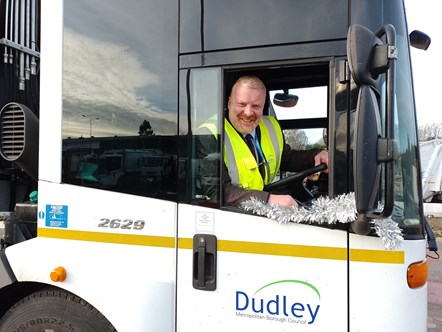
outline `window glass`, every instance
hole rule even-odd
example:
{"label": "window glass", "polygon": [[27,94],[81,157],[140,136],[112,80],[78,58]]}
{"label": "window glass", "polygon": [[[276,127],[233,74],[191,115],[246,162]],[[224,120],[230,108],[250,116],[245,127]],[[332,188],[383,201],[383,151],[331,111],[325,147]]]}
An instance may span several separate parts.
{"label": "window glass", "polygon": [[325,128],[307,128],[303,129],[285,129],[283,130],[285,141],[292,149],[299,150],[306,150],[315,148],[326,149],[327,147],[327,132]]}
{"label": "window glass", "polygon": [[327,86],[320,86],[317,87],[290,89],[288,93],[297,97],[297,104],[293,107],[282,107],[277,105],[274,98],[277,93],[283,93],[283,90],[270,91],[270,99],[272,102],[272,106],[278,120],[295,119],[323,118],[327,117]]}
{"label": "window glass", "polygon": [[191,114],[192,131],[198,135],[200,132],[201,126],[212,120],[216,119],[215,124],[218,128],[222,128],[222,121],[216,117],[221,105],[222,88],[220,87],[221,77],[221,70],[218,68],[210,68],[206,69],[192,70],[190,78],[190,92],[191,100],[190,104]]}
{"label": "window glass", "polygon": [[395,163],[394,167],[395,171],[395,186],[394,190],[395,196],[395,206],[393,214],[393,218],[399,222],[399,226],[403,229],[405,234],[422,234],[420,218],[420,203],[421,199],[419,189],[420,172],[417,163],[419,159],[418,148],[418,139],[416,129],[416,119],[415,114],[410,65],[407,45],[408,41],[408,36],[398,34],[396,38],[397,45],[399,52],[396,69],[396,91],[395,102],[394,133],[399,149],[399,157]]}
{"label": "window glass", "polygon": [[64,6],[63,93],[63,182],[104,189],[169,199],[174,199],[176,193],[177,135],[177,3],[169,0],[159,2],[135,0],[122,1],[112,0],[65,0]]}
{"label": "window glass", "polygon": [[[278,94],[283,94],[284,90],[277,90],[269,91],[270,99],[272,103],[270,113],[273,113],[279,121],[288,120],[296,120],[303,119],[305,120],[318,118],[327,119],[327,86],[319,86],[306,88],[289,89],[288,92],[291,96],[296,96],[296,105],[292,107],[282,107],[278,105],[277,98]],[[326,148],[327,142],[327,131],[322,128],[301,128],[287,129],[283,130],[286,143],[288,143],[293,149],[302,150],[316,148]]]}
{"label": "window glass", "polygon": [[199,69],[187,71],[182,71],[181,75],[187,77],[185,80],[181,79],[180,95],[188,102],[180,105],[181,118],[188,118],[188,132],[192,132],[191,139],[190,148],[184,148],[187,146],[184,141],[182,150],[188,150],[190,162],[190,191],[186,200],[194,204],[219,207],[221,202],[220,193],[221,145],[223,126],[223,120],[221,116],[222,103],[221,68],[209,68],[207,69]]}

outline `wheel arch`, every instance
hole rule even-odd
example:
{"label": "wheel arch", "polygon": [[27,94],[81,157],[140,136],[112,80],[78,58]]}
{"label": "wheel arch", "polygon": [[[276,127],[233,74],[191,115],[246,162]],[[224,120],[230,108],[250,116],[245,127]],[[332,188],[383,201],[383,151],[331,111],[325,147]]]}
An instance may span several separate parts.
{"label": "wheel arch", "polygon": [[0,318],[7,312],[10,307],[23,298],[42,288],[47,286],[47,284],[40,283],[34,282],[18,282],[16,277],[10,265],[7,257],[3,249],[0,253],[0,298],[2,299],[0,302]]}
{"label": "wheel arch", "polygon": [[11,308],[17,303],[28,296],[43,289],[53,290],[55,291],[60,290],[68,292],[86,302],[97,310],[93,305],[82,297],[69,290],[49,284],[35,281],[18,281],[10,265],[4,250],[0,252],[0,320],[8,311]]}

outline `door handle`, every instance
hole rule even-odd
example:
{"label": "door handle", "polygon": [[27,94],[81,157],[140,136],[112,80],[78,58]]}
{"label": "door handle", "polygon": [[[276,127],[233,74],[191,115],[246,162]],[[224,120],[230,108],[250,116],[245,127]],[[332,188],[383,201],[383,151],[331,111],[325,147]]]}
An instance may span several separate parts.
{"label": "door handle", "polygon": [[217,240],[216,236],[208,234],[195,234],[193,238],[193,288],[201,290],[212,291],[216,289],[216,276]]}

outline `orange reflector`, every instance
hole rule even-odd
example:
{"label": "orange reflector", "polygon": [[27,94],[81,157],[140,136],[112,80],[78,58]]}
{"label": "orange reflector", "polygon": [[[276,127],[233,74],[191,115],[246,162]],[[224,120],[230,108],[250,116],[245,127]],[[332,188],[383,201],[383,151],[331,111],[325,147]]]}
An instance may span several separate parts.
{"label": "orange reflector", "polygon": [[426,259],[423,261],[419,262],[410,264],[407,271],[407,280],[409,287],[413,289],[416,288],[423,286],[427,282],[428,274],[428,263]]}
{"label": "orange reflector", "polygon": [[64,267],[58,266],[60,267],[55,268],[50,274],[50,277],[53,282],[61,282],[65,280],[67,275],[66,271]]}

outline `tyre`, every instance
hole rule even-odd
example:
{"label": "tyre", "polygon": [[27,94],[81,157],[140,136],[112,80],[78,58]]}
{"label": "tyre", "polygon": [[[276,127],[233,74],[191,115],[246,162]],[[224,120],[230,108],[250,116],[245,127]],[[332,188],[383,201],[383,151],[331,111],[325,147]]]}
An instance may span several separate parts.
{"label": "tyre", "polygon": [[69,331],[84,332],[106,332],[116,331],[112,325],[101,313],[88,303],[82,299],[66,291],[52,288],[45,288],[30,295],[21,300],[6,312],[0,322],[0,331],[5,332],[44,332],[48,331],[65,332]]}

